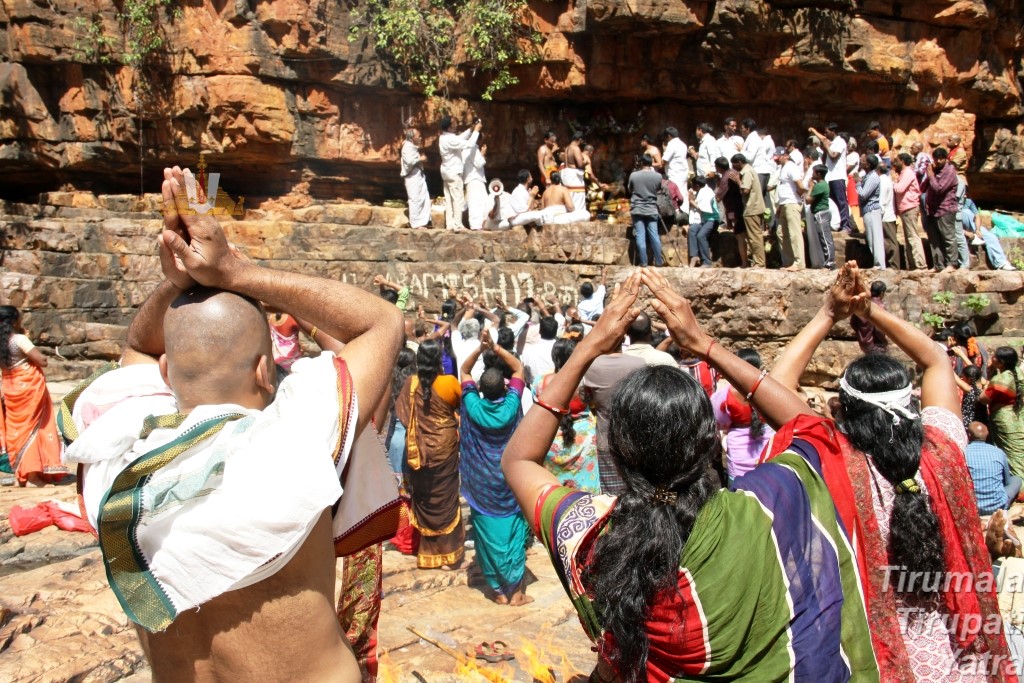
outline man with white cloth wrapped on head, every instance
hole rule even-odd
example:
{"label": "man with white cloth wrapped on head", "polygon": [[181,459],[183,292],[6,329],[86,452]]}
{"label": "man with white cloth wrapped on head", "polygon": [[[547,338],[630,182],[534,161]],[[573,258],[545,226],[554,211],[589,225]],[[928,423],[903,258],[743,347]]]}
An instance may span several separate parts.
{"label": "man with white cloth wrapped on head", "polygon": [[[73,424],[65,423],[68,462],[81,465],[84,509],[97,531],[108,579],[127,616],[135,623],[155,681],[327,680],[357,682],[363,677],[334,609],[335,553],[351,536],[337,536],[338,517],[332,514],[377,485],[376,480],[353,476],[384,455],[354,445],[390,385],[391,365],[404,338],[401,313],[386,300],[341,282],[262,268],[236,255],[214,217],[177,212],[184,202],[185,171],[165,169],[164,194],[165,229],[158,240],[165,279],[140,308],[131,325],[120,368],[100,376],[74,401]],[[341,352],[297,361],[288,377],[278,382],[265,315],[258,301],[287,310],[310,325],[313,340],[327,335],[346,344]],[[342,496],[342,472],[355,497]],[[386,498],[375,502],[390,509]]]}

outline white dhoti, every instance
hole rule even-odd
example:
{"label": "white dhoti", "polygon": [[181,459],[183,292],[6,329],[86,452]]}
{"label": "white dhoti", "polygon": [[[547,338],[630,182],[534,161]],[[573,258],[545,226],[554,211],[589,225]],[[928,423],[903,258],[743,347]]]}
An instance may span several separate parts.
{"label": "white dhoti", "polygon": [[560,176],[564,187],[570,191],[574,205],[575,211],[586,210],[586,189],[583,169],[565,168],[560,171]]}
{"label": "white dhoti", "polygon": [[526,211],[510,218],[508,221],[511,226],[520,226],[530,224],[540,225],[544,223],[544,211],[534,210],[532,211]]}
{"label": "white dhoti", "polygon": [[408,176],[404,178],[408,199],[408,209],[410,225],[413,229],[427,227],[430,223],[430,198],[424,173],[420,169],[416,169]]}
{"label": "white dhoti", "polygon": [[450,178],[442,174],[445,205],[445,218],[446,228],[451,230],[463,228],[462,215],[465,209],[464,183],[460,174]]}
{"label": "white dhoti", "polygon": [[494,203],[489,197],[485,181],[479,179],[473,179],[465,182],[465,199],[468,206],[469,228],[473,230],[482,230],[485,220]]}
{"label": "white dhoti", "polygon": [[581,210],[576,210],[569,212],[563,205],[555,205],[543,209],[541,213],[545,224],[565,224],[577,222],[584,222],[590,220],[590,214],[585,208]]}

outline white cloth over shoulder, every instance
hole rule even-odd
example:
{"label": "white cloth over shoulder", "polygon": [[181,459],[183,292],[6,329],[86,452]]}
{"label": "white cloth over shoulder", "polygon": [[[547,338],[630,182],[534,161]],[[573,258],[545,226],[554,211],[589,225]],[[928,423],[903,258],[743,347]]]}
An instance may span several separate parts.
{"label": "white cloth over shoulder", "polygon": [[177,428],[156,428],[144,440],[139,438],[145,416],[175,413],[177,408],[155,365],[138,365],[115,370],[100,377],[78,398],[72,415],[81,435],[67,450],[65,461],[84,465],[83,493],[88,520],[95,528],[102,525],[100,506],[118,475],[140,457],[177,439],[204,420],[230,414],[242,414],[241,418],[226,424],[220,432],[190,448],[143,480],[135,538],[147,568],[178,613],[198,606],[226,592],[254,584],[279,571],[291,559],[320,517],[342,495],[341,476],[352,448],[359,406],[353,394],[342,434],[338,371],[332,353],[326,352],[316,359],[300,359],[281,383],[273,402],[264,410],[247,409],[237,405],[208,405],[196,407]]}

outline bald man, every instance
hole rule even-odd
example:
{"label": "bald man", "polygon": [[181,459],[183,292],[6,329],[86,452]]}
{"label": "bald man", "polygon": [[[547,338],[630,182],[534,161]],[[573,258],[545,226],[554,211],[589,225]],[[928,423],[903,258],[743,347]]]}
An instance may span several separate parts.
{"label": "bald man", "polygon": [[645,313],[641,312],[628,328],[629,344],[624,353],[641,359],[648,365],[665,365],[674,367],[678,366],[675,359],[669,354],[656,348],[652,345],[652,338],[653,332],[651,318]]}
{"label": "bald man", "polygon": [[979,513],[983,515],[989,515],[1000,509],[1007,509],[1015,500],[1021,488],[1022,479],[1010,473],[1006,453],[996,446],[986,443],[990,432],[985,424],[976,421],[969,424],[968,431],[970,442],[965,452],[966,461],[974,484]]}
{"label": "bald man", "polygon": [[[165,229],[158,239],[164,280],[139,310],[130,327],[121,367],[98,378],[74,403],[74,440],[65,457],[81,466],[84,508],[98,535],[109,582],[127,615],[135,623],[155,681],[361,681],[359,666],[335,615],[334,600],[337,524],[331,513],[341,494],[345,465],[365,462],[356,441],[389,383],[392,362],[402,343],[402,314],[384,299],[339,282],[261,268],[233,254],[217,221],[209,216],[179,215],[186,171],[165,170]],[[341,352],[296,361],[287,378],[277,376],[268,326],[259,300],[308,322],[313,339],[344,341]]]}

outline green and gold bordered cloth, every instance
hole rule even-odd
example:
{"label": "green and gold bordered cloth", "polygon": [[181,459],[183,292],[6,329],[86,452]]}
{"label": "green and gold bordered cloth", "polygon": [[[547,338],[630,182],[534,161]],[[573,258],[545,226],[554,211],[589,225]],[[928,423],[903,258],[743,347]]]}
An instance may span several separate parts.
{"label": "green and gold bordered cloth", "polygon": [[[98,520],[100,546],[103,556],[108,580],[122,607],[130,619],[150,632],[162,631],[172,623],[178,613],[169,598],[149,570],[148,564],[136,541],[136,529],[142,514],[141,494],[144,486],[152,474],[192,448],[217,434],[226,424],[243,416],[237,412],[203,420],[171,441],[140,456],[119,474],[101,503]],[[177,429],[187,417],[181,413],[147,418],[141,437],[145,438],[156,428]]]}
{"label": "green and gold bordered cloth", "polygon": [[62,399],[56,418],[57,427],[66,444],[71,444],[79,437],[78,429],[72,417],[74,406],[81,394],[101,376],[110,371],[118,368],[119,364],[115,362],[108,362],[99,368],[87,378],[80,383]]}

